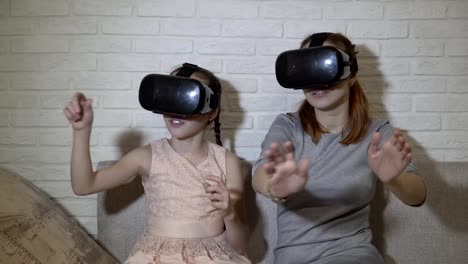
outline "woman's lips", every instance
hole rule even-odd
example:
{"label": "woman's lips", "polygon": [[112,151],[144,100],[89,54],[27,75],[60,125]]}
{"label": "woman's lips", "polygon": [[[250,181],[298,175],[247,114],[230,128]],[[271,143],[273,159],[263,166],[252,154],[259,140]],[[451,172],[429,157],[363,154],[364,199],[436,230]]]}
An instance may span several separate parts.
{"label": "woman's lips", "polygon": [[316,97],[321,97],[330,92],[330,90],[315,90],[311,92],[312,95]]}

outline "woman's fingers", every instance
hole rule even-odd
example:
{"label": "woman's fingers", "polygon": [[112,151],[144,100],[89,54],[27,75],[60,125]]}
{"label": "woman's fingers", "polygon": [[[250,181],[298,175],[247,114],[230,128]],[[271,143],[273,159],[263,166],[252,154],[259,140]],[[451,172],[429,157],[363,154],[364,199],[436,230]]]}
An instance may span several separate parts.
{"label": "woman's fingers", "polygon": [[294,160],[294,150],[292,142],[288,141],[283,144],[283,148],[286,161],[287,160]]}
{"label": "woman's fingers", "polygon": [[264,164],[263,167],[266,173],[269,175],[273,174],[275,171],[275,163],[273,162],[268,162]]}
{"label": "woman's fingers", "polygon": [[309,167],[310,163],[309,160],[306,160],[304,159],[300,161],[298,169],[298,175],[304,178],[307,178],[308,176]]}
{"label": "woman's fingers", "polygon": [[278,145],[277,143],[273,143],[265,150],[264,154],[268,161],[275,161],[275,157],[277,152]]}

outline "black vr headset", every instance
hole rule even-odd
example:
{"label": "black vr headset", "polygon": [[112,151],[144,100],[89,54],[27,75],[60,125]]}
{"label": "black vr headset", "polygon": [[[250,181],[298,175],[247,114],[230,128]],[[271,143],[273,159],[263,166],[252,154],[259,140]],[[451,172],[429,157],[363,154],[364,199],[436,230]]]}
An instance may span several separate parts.
{"label": "black vr headset", "polygon": [[139,92],[139,101],[141,106],[145,109],[155,113],[181,117],[192,116],[209,112],[218,107],[220,100],[220,94],[213,93],[213,90],[201,82],[197,80],[189,78],[191,74],[201,69],[197,66],[189,63],[184,63],[182,67],[175,76],[158,74],[150,74],[144,77],[140,85]]}
{"label": "black vr headset", "polygon": [[277,80],[280,85],[285,88],[300,89],[321,89],[326,88],[348,77],[352,73],[356,73],[358,69],[357,60],[338,48],[327,46],[322,46],[325,41],[332,33],[325,32],[321,33],[313,34],[308,48],[286,51],[280,54],[276,60],[275,71]]}

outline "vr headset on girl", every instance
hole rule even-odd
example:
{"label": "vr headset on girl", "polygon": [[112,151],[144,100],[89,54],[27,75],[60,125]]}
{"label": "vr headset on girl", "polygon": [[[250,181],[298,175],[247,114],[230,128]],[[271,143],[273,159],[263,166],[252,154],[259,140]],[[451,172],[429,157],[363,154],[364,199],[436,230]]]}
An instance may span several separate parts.
{"label": "vr headset on girl", "polygon": [[326,88],[340,81],[345,79],[358,71],[357,61],[354,54],[351,56],[344,51],[334,47],[326,46],[322,46],[328,37],[334,33],[325,32],[313,34],[308,48],[298,49],[286,51],[280,54],[276,59],[275,70],[277,80],[280,85],[285,88],[296,89],[321,89]]}
{"label": "vr headset on girl", "polygon": [[215,93],[210,87],[197,80],[189,78],[192,74],[200,69],[196,64],[184,63],[182,67],[176,75],[150,74],[144,77],[140,84],[139,93],[139,101],[141,106],[145,109],[154,113],[169,115],[173,116],[184,117],[207,113],[218,107],[220,102],[220,94]]}

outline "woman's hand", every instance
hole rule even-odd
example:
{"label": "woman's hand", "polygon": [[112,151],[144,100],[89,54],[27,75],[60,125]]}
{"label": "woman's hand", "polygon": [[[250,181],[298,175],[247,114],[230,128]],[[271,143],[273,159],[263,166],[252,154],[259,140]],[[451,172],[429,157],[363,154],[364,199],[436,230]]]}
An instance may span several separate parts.
{"label": "woman's hand", "polygon": [[203,183],[204,189],[205,187],[205,192],[209,194],[209,198],[214,208],[224,211],[225,215],[231,214],[233,210],[230,199],[229,192],[226,186],[222,181],[220,177],[215,176],[211,175],[207,175],[205,179],[207,180]]}
{"label": "woman's hand", "polygon": [[382,182],[386,184],[397,178],[405,169],[412,160],[412,154],[410,145],[406,141],[399,129],[394,129],[392,136],[380,147],[379,146],[381,135],[377,131],[373,136],[368,149],[368,164],[373,171]]}
{"label": "woman's hand", "polygon": [[93,118],[92,99],[87,99],[82,93],[76,92],[73,96],[70,102],[66,106],[63,111],[66,117],[71,124],[74,130],[80,130],[84,128],[90,128],[92,124]]}
{"label": "woman's hand", "polygon": [[277,143],[271,144],[269,148],[264,153],[268,161],[263,166],[268,176],[268,185],[269,195],[276,198],[283,198],[295,193],[302,191],[305,187],[308,178],[309,160],[302,160],[298,162],[294,159],[293,146],[289,141],[281,145]]}

